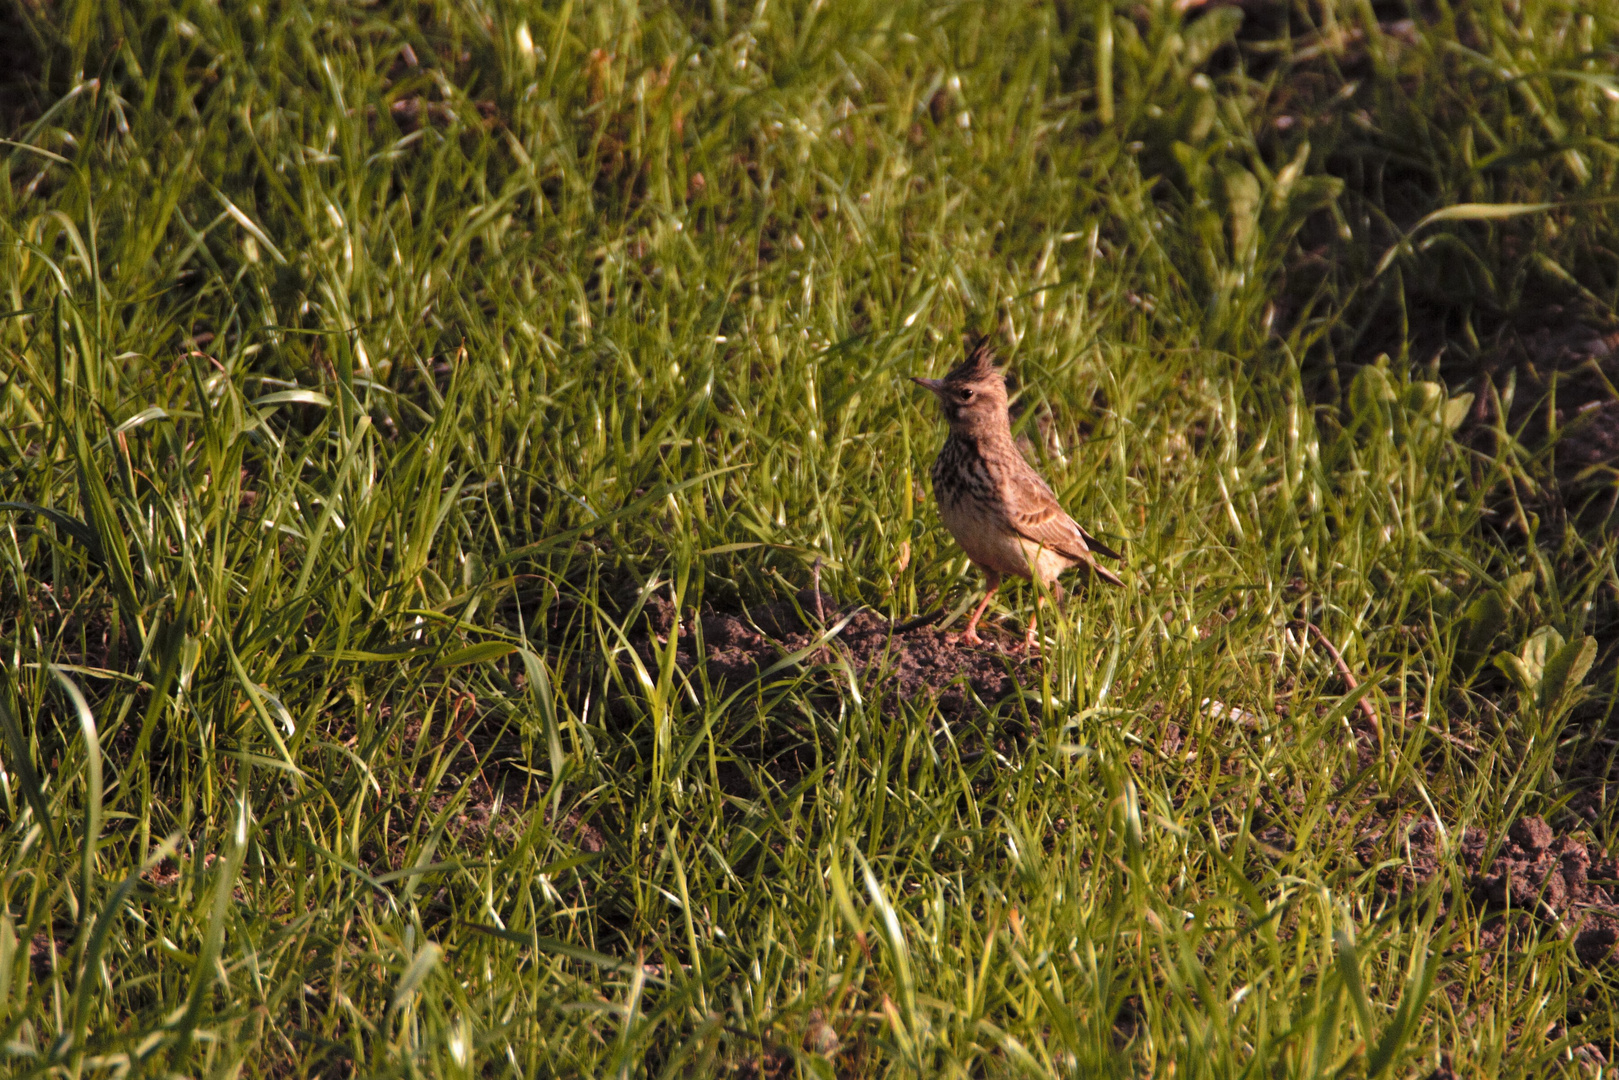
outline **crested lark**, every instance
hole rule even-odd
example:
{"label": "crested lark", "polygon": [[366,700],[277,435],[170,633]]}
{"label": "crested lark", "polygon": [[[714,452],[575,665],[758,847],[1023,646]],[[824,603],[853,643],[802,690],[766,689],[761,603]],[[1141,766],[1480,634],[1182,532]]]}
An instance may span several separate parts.
{"label": "crested lark", "polygon": [[[1004,378],[994,365],[991,347],[986,338],[971,348],[966,359],[942,379],[913,379],[937,396],[950,431],[932,469],[933,488],[943,521],[973,563],[985,573],[988,591],[968,621],[962,640],[978,645],[977,624],[1005,574],[1037,579],[1060,597],[1057,575],[1078,565],[1110,584],[1123,585],[1120,578],[1096,562],[1095,553],[1118,559],[1122,557],[1093,537],[1060,507],[1051,489],[1023,457],[1013,440]],[[1035,617],[1030,624],[1027,641],[1032,647],[1037,629],[1039,598],[1037,593]]]}

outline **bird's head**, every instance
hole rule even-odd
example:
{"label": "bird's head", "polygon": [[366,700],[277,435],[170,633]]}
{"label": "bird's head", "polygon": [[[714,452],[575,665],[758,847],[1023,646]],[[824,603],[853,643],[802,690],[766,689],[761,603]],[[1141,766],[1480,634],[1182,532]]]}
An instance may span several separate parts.
{"label": "bird's head", "polygon": [[943,414],[953,432],[974,435],[1005,429],[1008,424],[1008,400],[1004,376],[994,365],[992,345],[986,337],[970,346],[966,358],[941,379],[913,378],[914,382],[933,392],[939,400]]}

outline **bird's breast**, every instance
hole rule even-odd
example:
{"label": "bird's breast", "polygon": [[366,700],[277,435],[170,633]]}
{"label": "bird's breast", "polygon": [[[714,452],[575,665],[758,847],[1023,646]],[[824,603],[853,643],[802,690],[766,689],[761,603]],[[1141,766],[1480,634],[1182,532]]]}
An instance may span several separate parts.
{"label": "bird's breast", "polygon": [[944,444],[933,466],[932,475],[936,497],[942,506],[947,500],[954,501],[970,499],[986,503],[994,502],[998,493],[997,477],[974,441],[953,436]]}
{"label": "bird's breast", "polygon": [[932,471],[935,496],[943,523],[971,560],[980,566],[1002,574],[1029,576],[1029,558],[1021,538],[1009,524],[994,472],[973,444],[964,440],[950,439],[941,451]]}

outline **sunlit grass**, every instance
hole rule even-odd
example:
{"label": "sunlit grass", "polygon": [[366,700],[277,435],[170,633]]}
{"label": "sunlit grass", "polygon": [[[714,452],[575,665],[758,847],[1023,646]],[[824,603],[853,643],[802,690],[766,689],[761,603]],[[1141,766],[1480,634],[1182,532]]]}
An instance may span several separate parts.
{"label": "sunlit grass", "polygon": [[[1488,3],[1381,29],[1367,4],[1303,5],[1238,48],[1236,9],[1096,5],[117,5],[82,2],[16,10],[45,48],[32,122],[6,145],[0,383],[0,726],[0,1053],[12,1075],[709,1075],[728,1069],[816,1075],[1429,1075],[1445,1056],[1459,1075],[1579,1074],[1574,1048],[1612,1045],[1611,971],[1582,967],[1552,922],[1481,954],[1479,909],[1455,861],[1418,894],[1388,889],[1413,820],[1498,833],[1520,814],[1558,815],[1578,789],[1562,763],[1600,747],[1615,678],[1610,654],[1570,676],[1619,585],[1604,534],[1540,536],[1514,494],[1546,483],[1546,459],[1499,418],[1493,458],[1457,441],[1482,340],[1553,284],[1570,310],[1613,309],[1613,15],[1604,6]],[[747,687],[704,685],[653,632],[648,603],[741,611],[809,585],[898,619],[961,606],[982,583],[940,527],[925,482],[941,425],[907,377],[954,363],[964,330],[995,332],[1027,407],[1020,428],[1068,509],[1128,555],[1127,589],[1078,596],[1050,635],[1037,684],[978,718],[954,721],[827,654],[806,654]],[[1410,231],[1446,205],[1560,202],[1558,212],[1468,212]],[[1010,588],[990,613],[1016,631],[1034,597]]]}

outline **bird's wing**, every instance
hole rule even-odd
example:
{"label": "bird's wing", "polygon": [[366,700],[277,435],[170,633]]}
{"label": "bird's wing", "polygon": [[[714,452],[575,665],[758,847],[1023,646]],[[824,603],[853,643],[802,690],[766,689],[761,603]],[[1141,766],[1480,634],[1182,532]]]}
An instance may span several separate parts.
{"label": "bird's wing", "polygon": [[1123,584],[1115,575],[1095,564],[1094,553],[1118,559],[1123,557],[1093,537],[1064,511],[1049,488],[1032,470],[1015,481],[1019,490],[1014,498],[1008,500],[1008,520],[1014,530],[1025,539],[1089,566],[1102,578],[1116,584]]}

